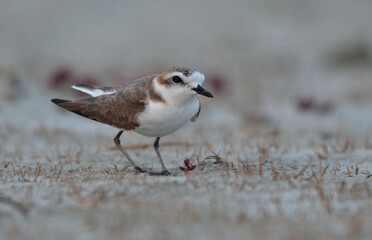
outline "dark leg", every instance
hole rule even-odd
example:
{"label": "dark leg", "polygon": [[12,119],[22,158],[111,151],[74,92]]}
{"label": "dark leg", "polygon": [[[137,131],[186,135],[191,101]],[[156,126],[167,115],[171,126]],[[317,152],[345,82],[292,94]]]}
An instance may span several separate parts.
{"label": "dark leg", "polygon": [[142,173],[147,171],[142,169],[137,165],[135,163],[129,155],[122,146],[120,141],[120,137],[123,132],[124,131],[119,131],[115,138],[114,137],[114,142],[116,146],[122,153],[133,166],[137,173],[140,172]]}
{"label": "dark leg", "polygon": [[160,137],[157,137],[154,143],[154,147],[157,155],[160,161],[162,168],[162,172],[158,173],[153,172],[150,174],[155,175],[166,175],[166,176],[170,175],[170,173],[166,168],[164,164],[163,160],[159,151],[159,143]]}

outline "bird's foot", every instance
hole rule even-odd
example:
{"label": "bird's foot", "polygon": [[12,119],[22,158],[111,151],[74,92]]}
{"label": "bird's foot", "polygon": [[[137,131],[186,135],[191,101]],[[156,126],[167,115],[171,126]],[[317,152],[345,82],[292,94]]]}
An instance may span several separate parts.
{"label": "bird's foot", "polygon": [[150,172],[150,175],[153,176],[169,176],[172,174],[167,170],[166,169],[160,172]]}
{"label": "bird's foot", "polygon": [[147,172],[147,171],[143,169],[138,166],[135,166],[134,168],[136,172],[136,174],[140,173],[144,173]]}

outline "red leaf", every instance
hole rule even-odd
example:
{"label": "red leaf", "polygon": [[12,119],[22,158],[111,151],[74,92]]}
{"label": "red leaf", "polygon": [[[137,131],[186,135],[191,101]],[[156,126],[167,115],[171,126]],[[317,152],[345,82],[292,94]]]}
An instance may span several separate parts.
{"label": "red leaf", "polygon": [[195,169],[196,167],[196,165],[193,165],[187,169],[190,171],[191,171]]}
{"label": "red leaf", "polygon": [[189,170],[183,167],[179,166],[180,170],[185,171]]}
{"label": "red leaf", "polygon": [[189,159],[185,159],[184,162],[185,167],[179,166],[179,168],[183,171],[188,172],[194,170],[196,167],[196,165],[193,165],[191,164]]}

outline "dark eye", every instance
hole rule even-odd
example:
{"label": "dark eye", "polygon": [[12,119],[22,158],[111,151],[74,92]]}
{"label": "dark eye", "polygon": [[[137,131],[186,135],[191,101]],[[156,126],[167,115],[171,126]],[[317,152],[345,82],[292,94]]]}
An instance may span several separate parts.
{"label": "dark eye", "polygon": [[176,83],[182,83],[183,82],[181,78],[178,76],[173,76],[172,79],[173,82]]}

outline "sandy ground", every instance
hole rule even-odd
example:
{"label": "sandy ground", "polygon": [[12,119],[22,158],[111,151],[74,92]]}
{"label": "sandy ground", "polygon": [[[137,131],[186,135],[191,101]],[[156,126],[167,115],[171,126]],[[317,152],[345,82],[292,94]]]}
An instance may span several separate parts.
{"label": "sandy ground", "polygon": [[[236,1],[232,4],[225,1],[178,3],[163,0],[156,4],[145,5],[135,2],[110,1],[108,5],[93,1],[87,3],[56,2],[39,1],[14,3],[4,1],[0,3],[0,177],[0,239],[284,239],[369,239],[372,234],[372,96],[372,60],[371,3],[363,0],[354,5],[346,1]],[[67,84],[56,88],[48,87],[48,77],[55,68],[67,64],[81,74],[96,76],[101,84],[118,84],[112,76],[124,76],[130,79],[175,65],[194,66],[207,74],[206,86],[215,94],[214,100],[202,99],[202,111],[197,122],[188,124],[176,133],[161,139],[160,150],[173,176],[165,177],[136,174],[118,150],[114,149],[113,139],[118,130],[60,110],[49,101],[52,97],[77,98]],[[130,132],[123,134],[122,144],[131,144],[129,154],[144,168],[161,170],[153,147],[139,148],[145,144],[151,146],[154,140]],[[220,74],[227,78],[224,89],[219,91],[209,82],[211,73]],[[178,169],[187,157],[197,168],[187,173]],[[313,107],[306,107],[306,101],[311,103]]]}
{"label": "sandy ground", "polygon": [[[217,101],[204,104],[200,119],[195,123],[191,123],[174,135],[161,139],[164,145],[161,149],[167,165],[172,173],[171,177],[154,177],[147,174],[136,174],[124,159],[120,152],[112,148],[115,129],[61,111],[50,104],[47,97],[41,92],[19,102],[2,106],[3,117],[1,126],[0,199],[0,231],[2,239],[105,239],[109,238],[142,239],[187,239],[191,238],[206,239],[312,239],[316,238],[333,239],[368,239],[371,233],[372,215],[371,199],[372,195],[371,173],[372,165],[372,144],[360,135],[353,136],[344,127],[334,130],[318,125],[312,129],[305,123],[295,131],[275,123],[276,115],[269,116],[272,122],[245,120],[232,111],[229,115],[236,119],[232,126],[226,126],[226,119],[214,117],[230,109]],[[152,147],[143,149],[130,148],[130,154],[145,168],[161,169]],[[314,118],[328,126],[326,120],[336,123],[336,112],[327,117],[301,113],[294,110],[290,118],[294,121],[305,119],[314,123]],[[33,120],[15,119],[10,109],[28,112],[31,104],[39,102],[43,110],[32,116]],[[127,132],[121,141],[132,144],[147,143],[151,145],[153,140]],[[183,165],[184,158],[190,158],[197,168],[189,173],[182,172],[178,167]],[[173,141],[179,145],[166,146]],[[197,145],[186,146],[189,142]]]}

